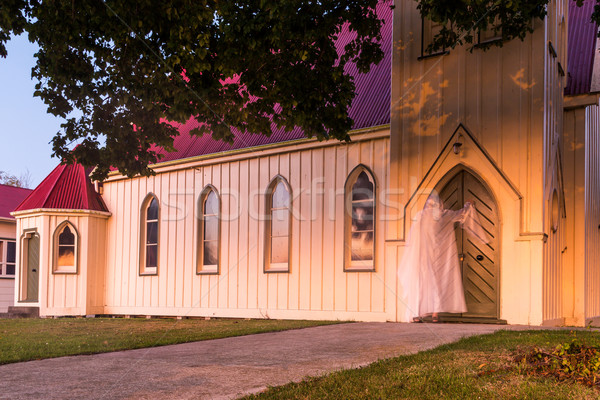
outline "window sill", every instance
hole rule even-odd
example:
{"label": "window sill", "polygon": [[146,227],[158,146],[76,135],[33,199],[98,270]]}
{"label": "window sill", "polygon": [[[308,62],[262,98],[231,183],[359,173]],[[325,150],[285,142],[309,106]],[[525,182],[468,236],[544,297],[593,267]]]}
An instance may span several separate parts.
{"label": "window sill", "polygon": [[10,279],[14,280],[15,279],[15,275],[3,275],[5,276],[0,276],[0,280],[3,279]]}
{"label": "window sill", "polygon": [[344,272],[375,272],[375,265],[373,260],[368,260],[370,261],[352,261],[349,266],[344,265]]}
{"label": "window sill", "polygon": [[478,49],[482,49],[494,44],[498,42],[502,42],[503,39],[500,37],[496,38],[493,38],[482,41],[474,45],[474,48]]}
{"label": "window sill", "polygon": [[376,272],[375,268],[374,267],[370,268],[356,267],[352,267],[344,269],[344,272]]}
{"label": "window sill", "polygon": [[289,265],[286,263],[281,263],[277,264],[273,264],[266,266],[265,267],[263,272],[266,273],[288,273],[290,272]]}
{"label": "window sill", "polygon": [[147,271],[141,272],[140,271],[139,276],[157,276],[158,274],[157,270],[153,271]]}
{"label": "window sill", "polygon": [[447,50],[443,51],[429,54],[422,55],[417,58],[418,61],[425,60],[431,58],[439,57],[440,56],[444,56],[449,54],[449,51]]}
{"label": "window sill", "polygon": [[219,270],[217,269],[215,270],[204,270],[196,271],[196,275],[219,275]]}
{"label": "window sill", "polygon": [[59,275],[75,275],[78,273],[77,269],[57,269],[52,271],[52,274]]}

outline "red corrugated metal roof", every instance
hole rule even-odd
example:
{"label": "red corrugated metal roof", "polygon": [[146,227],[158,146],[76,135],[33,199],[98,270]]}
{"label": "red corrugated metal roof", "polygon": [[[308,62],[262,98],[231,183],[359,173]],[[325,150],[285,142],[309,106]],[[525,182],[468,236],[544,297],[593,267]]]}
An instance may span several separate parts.
{"label": "red corrugated metal roof", "polygon": [[[355,77],[356,95],[348,112],[354,123],[353,129],[367,128],[390,123],[392,36],[392,27],[393,11],[390,7],[392,3],[388,1],[378,5],[377,12],[384,22],[382,29],[382,49],[384,53],[384,59],[377,65],[372,67],[368,74],[359,74],[354,64],[347,64],[346,71]],[[210,135],[196,136],[190,136],[189,131],[198,125],[197,120],[191,119],[186,124],[173,124],[179,128],[180,134],[174,141],[175,152],[158,151],[165,156],[158,162],[162,162],[221,152],[295,140],[304,138],[303,130],[296,128],[289,132],[273,127],[272,134],[268,136],[259,134],[237,133],[232,144],[218,140],[214,140]],[[354,34],[346,30],[339,35],[337,45],[340,50],[352,39]]]}
{"label": "red corrugated metal roof", "polygon": [[56,167],[14,211],[19,211],[44,208],[45,209],[66,209],[108,211],[101,197],[94,189],[88,175],[89,171],[79,164],[65,165],[61,164]]}
{"label": "red corrugated metal roof", "polygon": [[19,188],[12,186],[0,184],[0,218],[13,218],[10,214],[26,197],[32,193],[32,189]]}
{"label": "red corrugated metal roof", "polygon": [[591,18],[596,2],[595,0],[586,0],[581,8],[577,6],[575,1],[569,1],[568,49],[568,78],[565,90],[565,95],[574,95],[588,93],[590,92],[591,81],[598,28],[596,22],[591,22]]}

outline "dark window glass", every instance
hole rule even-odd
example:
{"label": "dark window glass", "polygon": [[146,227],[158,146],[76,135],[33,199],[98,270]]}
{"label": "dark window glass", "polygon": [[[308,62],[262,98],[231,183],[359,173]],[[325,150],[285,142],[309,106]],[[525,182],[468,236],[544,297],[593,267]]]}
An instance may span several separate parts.
{"label": "dark window glass", "polygon": [[204,223],[204,240],[207,241],[218,240],[218,216],[205,216]]}
{"label": "dark window glass", "polygon": [[215,191],[211,190],[206,194],[203,206],[203,228],[200,245],[203,247],[202,265],[209,266],[209,265],[213,266],[218,264],[219,238],[219,200]]}
{"label": "dark window glass", "polygon": [[216,265],[218,262],[218,245],[217,241],[204,241],[203,264],[206,265]]}
{"label": "dark window glass", "polygon": [[217,215],[219,206],[218,205],[218,200],[217,196],[213,190],[211,190],[209,194],[206,196],[204,212],[205,215]]}
{"label": "dark window glass", "polygon": [[158,220],[158,203],[156,199],[157,198],[153,198],[150,203],[147,210],[147,221],[156,220]]}
{"label": "dark window glass", "polygon": [[58,242],[58,257],[57,261],[58,267],[70,267],[75,265],[75,236],[67,224],[59,235]]}
{"label": "dark window glass", "polygon": [[372,181],[371,181],[366,173],[362,171],[357,178],[356,181],[352,187],[352,201],[356,201],[369,199],[373,199],[374,186]]}
{"label": "dark window glass", "polygon": [[147,245],[146,248],[146,267],[149,268],[155,268],[157,267],[157,263],[158,247],[157,245]]}
{"label": "dark window glass", "polygon": [[[12,241],[0,241],[0,275],[11,276],[15,275],[15,269],[16,247],[16,242]],[[3,268],[3,262],[2,258],[4,254],[4,248],[6,248],[5,268]]]}
{"label": "dark window glass", "polygon": [[289,262],[289,246],[290,224],[290,194],[287,187],[284,182],[280,180],[275,186],[271,195],[270,226],[270,263],[275,264],[284,264]]}
{"label": "dark window glass", "polygon": [[74,245],[75,243],[75,237],[68,225],[66,225],[59,237],[59,245]]}
{"label": "dark window glass", "polygon": [[157,267],[158,249],[159,223],[158,219],[159,213],[159,204],[156,198],[152,198],[149,203],[145,212],[146,214],[145,223],[146,227],[145,238],[145,268],[150,269]]}
{"label": "dark window glass", "polygon": [[366,261],[373,260],[374,248],[374,182],[366,172],[362,171],[358,176],[352,187],[351,199],[351,231],[350,238],[351,242],[350,246],[351,258],[352,261]]}
{"label": "dark window glass", "polygon": [[157,244],[158,242],[158,222],[154,221],[155,222],[147,222],[147,235],[146,240],[147,244]]}
{"label": "dark window glass", "polygon": [[9,242],[11,241],[7,242],[7,260],[5,260],[9,263],[15,263],[16,259],[16,242]]}

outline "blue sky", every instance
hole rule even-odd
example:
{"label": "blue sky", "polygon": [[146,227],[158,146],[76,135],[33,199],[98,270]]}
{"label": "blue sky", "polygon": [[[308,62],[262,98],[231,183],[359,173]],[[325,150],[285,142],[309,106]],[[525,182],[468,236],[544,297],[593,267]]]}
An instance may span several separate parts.
{"label": "blue sky", "polygon": [[31,69],[34,65],[34,57],[37,47],[29,42],[24,34],[12,39],[7,46],[8,55],[6,59],[0,57],[0,170],[19,176],[29,170],[31,177],[32,188],[38,185],[59,162],[57,158],[51,158],[52,151],[50,141],[56,132],[60,129],[61,119],[47,113],[45,104],[38,98],[33,96],[35,81],[31,79]]}

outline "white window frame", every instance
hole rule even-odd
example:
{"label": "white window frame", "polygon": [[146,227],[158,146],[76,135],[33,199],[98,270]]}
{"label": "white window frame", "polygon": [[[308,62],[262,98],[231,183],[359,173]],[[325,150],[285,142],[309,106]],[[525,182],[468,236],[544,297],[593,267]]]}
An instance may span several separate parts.
{"label": "white window frame", "polygon": [[[374,174],[367,166],[360,164],[352,170],[346,181],[344,189],[344,223],[345,227],[344,244],[344,272],[376,272],[376,263],[377,235],[377,182]],[[352,189],[358,177],[364,171],[373,183],[373,245],[373,255],[372,260],[352,260],[352,207],[353,203],[352,198]]]}
{"label": "white window frame", "polygon": [[[265,241],[264,264],[263,269],[264,273],[290,273],[291,255],[292,231],[292,210],[293,194],[292,189],[287,180],[282,175],[277,175],[272,179],[267,188],[265,199]],[[275,189],[280,182],[283,184],[289,195],[288,214],[288,263],[271,263],[271,247],[273,210],[284,210],[284,208],[280,208],[276,209],[272,207],[272,199]]]}
{"label": "white window frame", "polygon": [[[58,225],[54,232],[53,239],[53,263],[52,274],[78,274],[79,246],[79,233],[71,221],[65,220]],[[59,248],[59,237],[65,227],[69,227],[69,228],[74,236],[74,265],[70,266],[58,266]]]}
{"label": "white window frame", "polygon": [[[160,255],[160,227],[161,211],[160,202],[157,196],[153,193],[149,193],[145,198],[140,209],[140,228],[139,263],[139,276],[149,276],[158,275]],[[156,267],[148,267],[146,264],[146,255],[147,245],[146,241],[147,233],[147,222],[157,222],[157,241],[156,245],[157,249]],[[157,220],[147,220],[147,212],[153,200],[156,200],[158,207],[158,213]]]}
{"label": "white window frame", "polygon": [[[14,279],[16,271],[16,239],[0,238],[0,279]],[[9,264],[7,260],[8,250],[8,243],[13,243],[15,246],[15,262],[9,265],[14,265],[15,273],[11,274],[7,274],[7,267]]]}
{"label": "white window frame", "polygon": [[[218,275],[220,272],[221,250],[221,199],[217,190],[213,185],[207,185],[201,193],[198,199],[198,206],[197,243],[197,251],[196,274],[201,275]],[[205,240],[204,236],[205,218],[205,203],[211,193],[214,193],[217,199],[217,225],[217,264],[213,265],[204,265],[204,246]]]}

